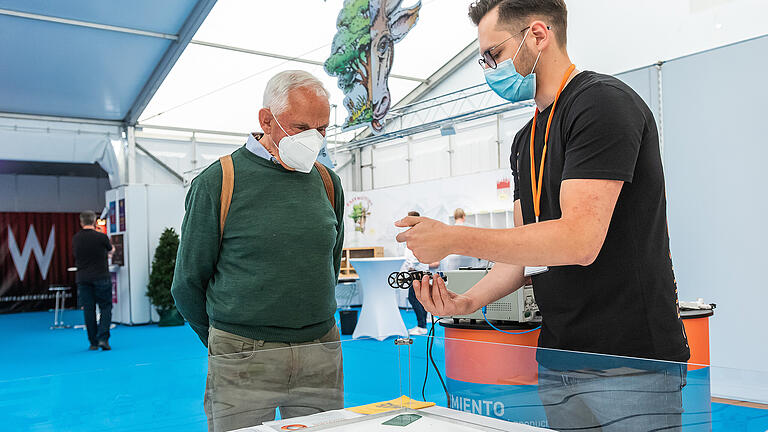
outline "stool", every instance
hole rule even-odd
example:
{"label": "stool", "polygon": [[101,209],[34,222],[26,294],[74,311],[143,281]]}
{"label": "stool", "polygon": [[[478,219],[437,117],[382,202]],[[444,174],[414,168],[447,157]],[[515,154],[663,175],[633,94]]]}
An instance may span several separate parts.
{"label": "stool", "polygon": [[55,292],[55,298],[54,321],[53,326],[50,327],[50,329],[60,329],[71,328],[71,325],[65,325],[63,319],[63,313],[65,302],[66,296],[66,292],[70,290],[70,286],[51,286],[48,291]]}

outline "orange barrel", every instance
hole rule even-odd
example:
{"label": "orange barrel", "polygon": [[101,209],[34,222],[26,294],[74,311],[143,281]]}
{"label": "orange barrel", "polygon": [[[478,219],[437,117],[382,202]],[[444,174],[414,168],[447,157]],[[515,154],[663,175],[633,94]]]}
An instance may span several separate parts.
{"label": "orange barrel", "polygon": [[[546,424],[546,417],[536,393],[538,381],[538,364],[536,360],[536,347],[540,331],[514,335],[498,332],[483,322],[468,323],[464,321],[460,323],[440,322],[445,329],[445,367],[448,391],[454,409],[530,424],[538,426]],[[713,310],[681,311],[681,316],[688,339],[691,355],[688,368],[687,384],[683,391],[683,424],[698,425],[711,425],[711,393],[710,388],[709,317],[713,315]],[[503,325],[500,329],[512,332],[529,330],[531,326]]]}
{"label": "orange barrel", "polygon": [[[536,348],[540,330],[536,330],[529,333],[514,335],[502,333],[491,328],[483,322],[472,324],[464,322],[460,323],[440,322],[445,329],[445,350],[446,376],[451,379],[466,382],[481,384],[520,385],[536,385],[538,381],[538,365],[536,361]],[[497,325],[501,330],[515,332],[530,330],[532,326],[510,325]]]}
{"label": "orange barrel", "polygon": [[688,367],[689,371],[693,370],[697,370],[710,365],[709,321],[709,317],[714,315],[713,310],[692,310],[688,311],[681,311],[681,316],[687,336],[691,354]]}

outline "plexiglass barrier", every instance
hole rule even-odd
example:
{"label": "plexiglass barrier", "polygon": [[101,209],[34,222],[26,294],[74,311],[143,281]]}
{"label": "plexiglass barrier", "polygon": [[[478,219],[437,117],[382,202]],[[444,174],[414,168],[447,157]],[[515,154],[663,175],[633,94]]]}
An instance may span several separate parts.
{"label": "plexiglass barrier", "polygon": [[[208,342],[210,355],[161,363],[150,363],[65,374],[36,377],[0,382],[0,405],[5,416],[0,431],[219,431],[236,430],[259,431],[311,430],[352,431],[370,430],[489,431],[582,430],[599,431],[768,431],[768,410],[712,401],[711,376],[748,378],[743,394],[753,401],[768,401],[768,373],[727,369],[710,366],[581,353],[456,338],[419,336],[383,340],[323,340],[302,344],[282,344],[254,341],[213,330]],[[76,398],[68,396],[75,387],[89,389]]]}
{"label": "plexiglass barrier", "polygon": [[[503,420],[512,423],[507,430],[536,430],[525,427],[570,431],[768,431],[768,405],[743,403],[747,400],[765,403],[768,399],[768,373],[722,368],[712,366],[575,352],[489,342],[460,338],[432,338],[414,336],[414,340],[426,338],[425,344],[434,345],[432,352],[445,353],[439,366],[445,386],[428,385],[432,391],[424,396],[452,410]],[[711,383],[712,375],[722,379],[737,378],[742,385],[739,400],[712,399]],[[411,381],[424,383],[424,372],[415,371]],[[437,374],[433,368],[429,374]]]}

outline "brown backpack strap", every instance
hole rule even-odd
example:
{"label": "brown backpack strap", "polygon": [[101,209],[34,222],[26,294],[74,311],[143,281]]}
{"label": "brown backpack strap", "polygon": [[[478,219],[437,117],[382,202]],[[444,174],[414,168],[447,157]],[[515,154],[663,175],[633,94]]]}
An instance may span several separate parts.
{"label": "brown backpack strap", "polygon": [[222,169],[222,180],[220,204],[220,244],[223,237],[223,231],[232,199],[234,184],[234,169],[231,155],[227,155],[220,158]]}
{"label": "brown backpack strap", "polygon": [[325,187],[326,193],[331,205],[335,213],[335,192],[333,183],[330,174],[325,166],[319,162],[315,162],[314,164],[320,174]]}

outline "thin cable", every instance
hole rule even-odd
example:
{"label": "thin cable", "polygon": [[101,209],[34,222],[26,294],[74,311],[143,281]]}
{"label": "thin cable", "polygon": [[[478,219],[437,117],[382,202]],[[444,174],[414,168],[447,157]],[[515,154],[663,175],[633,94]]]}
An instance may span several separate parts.
{"label": "thin cable", "polygon": [[486,307],[482,307],[482,313],[486,323],[494,329],[502,333],[508,334],[511,335],[519,335],[529,333],[537,330],[541,328],[541,326],[528,330],[519,332],[509,332],[501,330],[496,327],[487,319],[486,314]]}
{"label": "thin cable", "polygon": [[443,379],[440,371],[434,360],[432,353],[435,338],[434,334],[434,330],[436,322],[434,316],[432,316],[432,337],[428,342],[428,346],[429,360],[432,364],[437,374],[445,393],[446,397],[446,404],[448,408],[451,408],[450,397],[447,387]]}
{"label": "thin cable", "polygon": [[[427,383],[430,367],[429,361],[426,361],[426,367],[425,376],[422,388],[422,399],[425,403],[426,401],[425,391]],[[434,327],[434,322],[430,329],[427,335],[426,348],[426,358],[428,359],[430,355],[430,339],[433,335],[435,326]],[[431,318],[434,320],[434,317]]]}
{"label": "thin cable", "polygon": [[[145,122],[192,103],[233,86],[284,65],[291,62],[291,60],[286,60],[275,65],[257,72],[253,74],[213,90],[206,93],[183,102],[163,111],[146,118],[140,120],[140,122]],[[301,58],[307,55],[328,47],[332,44],[329,43],[299,55],[295,58]]]}

